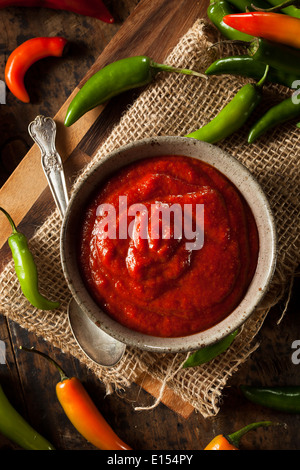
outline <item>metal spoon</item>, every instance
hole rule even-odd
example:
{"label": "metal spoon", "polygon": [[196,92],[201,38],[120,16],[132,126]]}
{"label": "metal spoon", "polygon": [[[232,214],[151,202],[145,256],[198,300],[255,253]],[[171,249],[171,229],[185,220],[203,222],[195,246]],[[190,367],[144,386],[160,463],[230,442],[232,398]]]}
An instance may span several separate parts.
{"label": "metal spoon", "polygon": [[[108,367],[116,365],[122,357],[126,349],[126,345],[113,338],[98,327],[80,308],[73,298],[72,298],[68,306],[68,314],[70,326],[75,339],[82,350],[89,358],[100,365]],[[42,166],[54,199],[62,217],[64,216],[69,201],[61,157],[58,153],[55,146],[56,124],[52,118],[39,115],[29,124],[28,129],[29,133],[32,138],[38,145],[41,151],[41,160]]]}
{"label": "metal spoon", "polygon": [[87,356],[95,362],[104,366],[108,367],[116,365],[122,357],[125,351],[126,345],[116,340],[107,334],[98,327],[95,324],[81,309],[73,298],[72,298],[68,306],[68,310],[70,325],[75,339],[82,350]]}

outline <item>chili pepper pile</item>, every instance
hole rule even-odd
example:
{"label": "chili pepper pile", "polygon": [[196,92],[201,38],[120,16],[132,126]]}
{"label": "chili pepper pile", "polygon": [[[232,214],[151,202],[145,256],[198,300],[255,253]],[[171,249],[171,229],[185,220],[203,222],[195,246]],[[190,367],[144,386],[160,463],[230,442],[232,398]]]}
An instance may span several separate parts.
{"label": "chili pepper pile", "polygon": [[[281,2],[280,0],[254,0],[212,0],[208,10],[208,15],[213,23],[226,38],[241,41],[245,44],[246,49],[245,54],[222,58],[217,60],[209,66],[205,73],[211,75],[229,74],[247,77],[257,80],[261,78],[266,66],[270,66],[265,81],[280,84],[292,89],[290,97],[280,102],[266,111],[251,128],[248,137],[248,142],[252,143],[270,129],[283,123],[300,117],[300,102],[295,93],[295,88],[300,77],[300,9],[294,6],[299,4],[298,0]],[[238,110],[240,102],[235,97],[229,106]],[[204,128],[193,134],[195,137],[203,134],[205,139]],[[217,134],[215,142],[227,136],[222,133]],[[253,94],[252,100],[248,97],[255,108],[257,96]],[[237,130],[238,126],[233,126],[229,134]],[[242,126],[248,118],[249,114],[246,119],[241,121]]]}

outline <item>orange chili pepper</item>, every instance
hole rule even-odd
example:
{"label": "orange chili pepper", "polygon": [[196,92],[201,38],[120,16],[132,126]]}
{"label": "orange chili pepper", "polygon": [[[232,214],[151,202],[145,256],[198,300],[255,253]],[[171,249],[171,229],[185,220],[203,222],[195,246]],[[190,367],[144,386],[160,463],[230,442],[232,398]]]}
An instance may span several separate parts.
{"label": "orange chili pepper", "polygon": [[99,411],[84,387],[77,377],[73,377],[69,378],[55,361],[45,354],[38,350],[19,347],[27,351],[37,353],[44,357],[58,369],[62,380],[56,384],[56,394],[61,405],[70,421],[83,437],[96,447],[102,450],[132,450],[129,446],[120,439],[107,422]]}
{"label": "orange chili pepper", "polygon": [[64,52],[67,40],[61,37],[36,37],[26,41],[17,47],[10,55],[7,61],[5,69],[5,80],[8,87],[13,94],[20,100],[26,103],[30,102],[30,99],[24,84],[24,78],[27,71],[34,62],[49,56],[61,57]]}
{"label": "orange chili pepper", "polygon": [[300,19],[288,15],[271,12],[250,12],[246,13],[239,13],[227,15],[223,18],[223,22],[227,25],[241,32],[257,37],[284,44],[296,48],[300,48]]}
{"label": "orange chili pepper", "polygon": [[256,428],[269,426],[278,424],[270,421],[262,421],[260,422],[252,423],[233,433],[226,436],[221,434],[216,436],[205,448],[204,450],[239,450],[239,444],[241,437],[249,431]]}
{"label": "orange chili pepper", "polygon": [[218,435],[206,446],[204,450],[239,450],[236,446],[232,445],[227,438],[223,435]]}

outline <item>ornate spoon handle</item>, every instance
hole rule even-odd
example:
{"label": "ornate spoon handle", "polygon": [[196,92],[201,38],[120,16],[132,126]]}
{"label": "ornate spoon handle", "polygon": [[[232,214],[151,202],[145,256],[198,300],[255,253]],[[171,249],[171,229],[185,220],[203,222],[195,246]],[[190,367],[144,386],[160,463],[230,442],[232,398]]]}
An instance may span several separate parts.
{"label": "ornate spoon handle", "polygon": [[58,153],[55,146],[56,128],[56,124],[52,118],[39,115],[28,125],[28,131],[33,140],[37,143],[41,151],[41,160],[42,166],[54,199],[62,217],[63,217],[69,201],[61,157]]}

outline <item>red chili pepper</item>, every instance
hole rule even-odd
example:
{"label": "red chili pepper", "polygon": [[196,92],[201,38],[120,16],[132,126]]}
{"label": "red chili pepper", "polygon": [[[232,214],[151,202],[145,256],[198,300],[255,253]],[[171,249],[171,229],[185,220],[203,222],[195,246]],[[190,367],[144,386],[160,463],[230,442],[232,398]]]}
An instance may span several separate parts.
{"label": "red chili pepper", "polygon": [[71,422],[81,435],[87,439],[92,444],[96,447],[102,450],[132,450],[129,446],[120,439],[107,422],[99,411],[84,387],[77,377],[73,377],[69,378],[56,362],[48,356],[40,351],[23,347],[19,348],[27,351],[37,353],[45,358],[55,366],[59,372],[61,377],[61,381],[57,383],[56,388],[57,397],[64,411]]}
{"label": "red chili pepper", "polygon": [[30,99],[24,84],[24,76],[32,64],[39,60],[49,56],[62,57],[67,41],[67,40],[61,37],[38,37],[27,40],[15,49],[8,58],[5,69],[5,80],[8,87],[13,94],[21,101],[28,103]]}
{"label": "red chili pepper", "polygon": [[257,37],[284,44],[296,48],[300,48],[300,19],[284,14],[269,12],[250,12],[246,13],[240,13],[227,15],[223,18],[223,22],[227,25],[241,32]]}
{"label": "red chili pepper", "polygon": [[70,11],[84,16],[94,17],[104,22],[109,23],[113,23],[114,19],[107,8],[104,4],[102,0],[0,0],[0,8],[15,6],[28,7],[42,7],[46,8]]}

